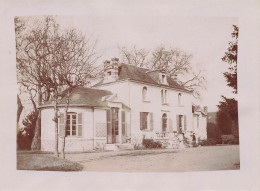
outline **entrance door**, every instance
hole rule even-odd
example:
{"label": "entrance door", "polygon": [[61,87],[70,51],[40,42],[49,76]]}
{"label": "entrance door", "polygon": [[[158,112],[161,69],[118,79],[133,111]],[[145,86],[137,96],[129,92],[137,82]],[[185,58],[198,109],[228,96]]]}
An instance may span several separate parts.
{"label": "entrance door", "polygon": [[119,124],[118,119],[118,113],[119,109],[117,108],[111,108],[111,110],[108,110],[107,113],[107,143],[115,143],[119,142],[119,130],[118,128]]}

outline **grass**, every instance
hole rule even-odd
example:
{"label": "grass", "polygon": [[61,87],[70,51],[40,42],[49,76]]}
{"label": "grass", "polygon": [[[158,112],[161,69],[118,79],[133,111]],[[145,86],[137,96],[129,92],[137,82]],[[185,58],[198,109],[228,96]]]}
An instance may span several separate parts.
{"label": "grass", "polygon": [[75,162],[68,161],[68,160],[55,157],[50,154],[43,154],[28,153],[24,154],[17,154],[17,170],[26,170],[53,171],[81,171],[83,168],[83,166]]}

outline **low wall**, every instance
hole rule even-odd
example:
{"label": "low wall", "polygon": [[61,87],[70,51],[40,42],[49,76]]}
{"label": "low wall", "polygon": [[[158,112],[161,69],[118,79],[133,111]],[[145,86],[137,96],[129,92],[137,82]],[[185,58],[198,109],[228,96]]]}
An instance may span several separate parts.
{"label": "low wall", "polygon": [[[82,152],[87,151],[94,150],[93,139],[84,139],[78,138],[80,139],[74,138],[75,139],[66,138],[65,143],[65,152],[70,152],[77,151]],[[41,140],[41,150],[44,151],[54,151],[55,142],[54,140],[46,139],[45,140]],[[59,139],[59,151],[61,151],[61,139]]]}

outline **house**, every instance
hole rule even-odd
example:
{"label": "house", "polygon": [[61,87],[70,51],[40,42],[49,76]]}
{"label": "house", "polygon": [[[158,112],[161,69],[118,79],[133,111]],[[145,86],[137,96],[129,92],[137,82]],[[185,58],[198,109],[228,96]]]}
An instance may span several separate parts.
{"label": "house", "polygon": [[[192,97],[192,93],[179,84],[167,75],[165,71],[161,70],[150,70],[120,63],[118,58],[114,58],[110,61],[104,62],[104,75],[103,79],[91,88],[79,87],[72,90],[70,94],[70,101],[67,119],[69,124],[66,129],[66,151],[84,151],[96,149],[100,149],[114,150],[116,146],[140,144],[143,138],[164,139],[183,133],[187,138],[191,138],[193,134],[198,138],[206,139],[206,112],[198,109],[193,110]],[[54,147],[54,123],[52,119],[54,115],[53,103],[49,102],[41,106],[41,114],[42,118],[41,123],[41,149],[44,151],[52,151]],[[64,128],[64,112],[66,100],[64,97],[59,104],[59,129]],[[195,119],[200,121],[194,122]]]}

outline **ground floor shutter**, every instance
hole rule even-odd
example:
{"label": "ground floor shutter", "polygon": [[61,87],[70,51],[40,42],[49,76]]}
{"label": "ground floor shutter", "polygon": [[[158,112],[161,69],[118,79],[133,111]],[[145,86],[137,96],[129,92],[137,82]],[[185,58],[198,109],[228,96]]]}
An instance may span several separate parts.
{"label": "ground floor shutter", "polygon": [[82,136],[83,132],[82,134],[83,126],[83,117],[82,113],[78,113],[78,136]]}
{"label": "ground floor shutter", "polygon": [[140,130],[143,130],[143,114],[144,113],[140,112]]}
{"label": "ground floor shutter", "polygon": [[64,121],[64,113],[60,113],[59,124],[59,135],[60,137],[64,137],[65,135],[65,134],[64,127],[65,129],[64,124],[65,126]]}
{"label": "ground floor shutter", "polygon": [[122,135],[125,136],[126,134],[126,129],[125,116],[125,111],[122,111],[121,114],[122,119],[121,117],[122,121]]}
{"label": "ground floor shutter", "polygon": [[182,116],[184,117],[184,129],[186,132],[187,128],[187,119],[186,115]]}
{"label": "ground floor shutter", "polygon": [[152,132],[154,128],[153,125],[153,113],[149,113],[150,123],[150,129]]}
{"label": "ground floor shutter", "polygon": [[180,130],[179,125],[179,115],[176,115],[176,122],[177,132],[181,131]]}
{"label": "ground floor shutter", "polygon": [[172,121],[172,119],[170,118],[168,118],[168,130],[169,132],[173,132]]}

